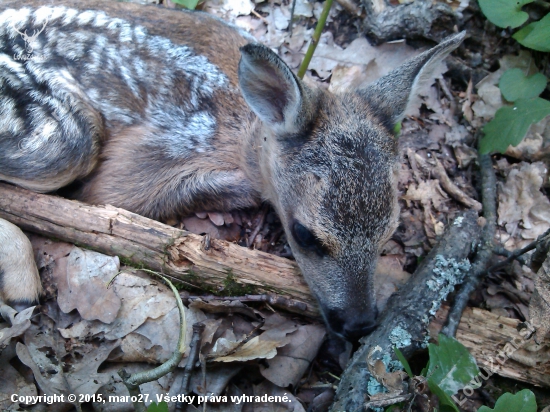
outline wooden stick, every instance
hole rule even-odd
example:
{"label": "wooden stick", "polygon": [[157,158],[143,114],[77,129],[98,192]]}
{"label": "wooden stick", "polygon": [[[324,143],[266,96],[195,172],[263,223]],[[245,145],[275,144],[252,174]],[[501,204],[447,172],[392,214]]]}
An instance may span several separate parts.
{"label": "wooden stick", "polygon": [[179,279],[203,289],[220,291],[228,281],[244,285],[242,294],[274,293],[283,297],[306,304],[305,312],[299,309],[300,304],[286,309],[317,318],[319,312],[314,299],[295,262],[263,252],[244,248],[226,241],[213,239],[208,244],[203,236],[193,234],[112,206],[93,206],[55,196],[40,194],[0,182],[0,216],[28,231],[66,241],[110,255],[117,255],[125,262],[137,267],[145,267]]}

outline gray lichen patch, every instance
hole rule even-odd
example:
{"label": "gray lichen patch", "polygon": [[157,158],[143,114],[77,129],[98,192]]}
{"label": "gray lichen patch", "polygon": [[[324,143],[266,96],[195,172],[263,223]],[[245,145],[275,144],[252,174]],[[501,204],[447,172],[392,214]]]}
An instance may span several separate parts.
{"label": "gray lichen patch", "polygon": [[433,270],[433,278],[427,281],[428,288],[436,293],[436,297],[432,302],[432,306],[429,312],[433,317],[439,308],[441,303],[454,288],[458,284],[462,283],[466,275],[470,269],[471,265],[468,259],[463,259],[462,261],[458,261],[454,258],[448,259],[441,255],[437,255],[435,258],[435,267]]}
{"label": "gray lichen patch", "polygon": [[460,216],[456,218],[453,223],[453,226],[462,227],[462,225],[464,218],[463,216]]}
{"label": "gray lichen patch", "polygon": [[393,345],[399,348],[403,348],[412,345],[412,337],[410,333],[406,330],[400,326],[397,326],[390,332],[389,339]]}

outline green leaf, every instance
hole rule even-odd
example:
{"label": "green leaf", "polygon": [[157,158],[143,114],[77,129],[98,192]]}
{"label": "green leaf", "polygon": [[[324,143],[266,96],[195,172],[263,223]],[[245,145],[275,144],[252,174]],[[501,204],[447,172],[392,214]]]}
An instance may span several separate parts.
{"label": "green leaf", "polygon": [[194,10],[197,6],[200,0],[171,0],[175,3],[183,6],[190,10]]}
{"label": "green leaf", "polygon": [[485,125],[483,129],[484,135],[480,142],[479,152],[484,154],[496,151],[504,153],[509,145],[517,146],[526,134],[531,124],[539,122],[545,117],[550,114],[550,102],[539,97],[532,99],[518,99],[513,106],[503,106],[495,113],[495,118]]}
{"label": "green leaf", "polygon": [[499,397],[495,405],[495,409],[491,409],[486,406],[479,407],[478,412],[537,412],[537,406],[534,394],[529,389],[524,389],[514,395],[510,393],[506,393]]}
{"label": "green leaf", "polygon": [[154,402],[152,402],[147,409],[147,412],[169,412],[168,405],[166,402],[161,402],[158,404],[157,404]]}
{"label": "green leaf", "polygon": [[479,0],[479,4],[484,15],[494,24],[499,27],[505,28],[510,27],[515,28],[520,26],[527,21],[529,15],[525,12],[521,11],[521,8],[525,5],[530,3],[535,0]]}
{"label": "green leaf", "polygon": [[526,77],[521,69],[516,68],[508,70],[502,75],[499,83],[499,87],[504,98],[509,101],[513,102],[519,99],[530,99],[538,96],[546,89],[547,79],[542,73],[537,73],[529,77]]}
{"label": "green leaf", "polygon": [[460,411],[449,395],[444,391],[435,383],[429,378],[428,384],[430,391],[438,397],[440,406],[440,411],[443,412],[460,412]]}
{"label": "green leaf", "polygon": [[414,376],[407,360],[403,354],[397,347],[393,347],[394,353],[395,351],[396,356],[403,366],[406,372],[410,378],[413,378]]}
{"label": "green leaf", "polygon": [[531,49],[544,52],[550,52],[550,13],[549,13],[539,21],[531,23],[514,34],[513,38],[517,40],[522,45]]}
{"label": "green leaf", "polygon": [[466,386],[474,376],[478,374],[479,370],[473,357],[463,345],[454,338],[439,334],[439,345],[429,344],[429,350],[430,366],[427,374],[429,383],[431,382],[435,384],[450,397]]}

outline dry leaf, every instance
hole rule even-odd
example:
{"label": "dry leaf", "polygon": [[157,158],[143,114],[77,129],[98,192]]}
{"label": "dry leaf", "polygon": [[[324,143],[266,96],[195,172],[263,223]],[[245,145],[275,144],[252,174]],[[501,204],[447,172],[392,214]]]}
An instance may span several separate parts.
{"label": "dry leaf", "polygon": [[21,336],[31,325],[30,319],[36,306],[30,307],[20,312],[18,312],[6,305],[0,303],[2,307],[2,312],[1,314],[4,319],[9,319],[11,326],[0,329],[0,353],[3,348],[9,345],[11,338]]}
{"label": "dry leaf", "polygon": [[119,271],[119,257],[113,257],[88,250],[84,250],[70,244],[62,242],[54,242],[41,237],[33,237],[31,241],[36,253],[39,257],[39,266],[48,266],[51,270],[52,279],[57,287],[58,291],[57,301],[60,309],[67,314],[76,308],[83,319],[91,320],[99,320],[106,323],[110,323],[115,319],[122,303],[113,289],[107,289],[107,284]]}
{"label": "dry leaf", "polygon": [[498,224],[506,228],[507,233],[513,236],[520,235],[524,239],[535,239],[550,227],[550,201],[540,190],[544,182],[547,172],[546,167],[542,162],[538,162],[530,164],[523,162],[518,167],[511,169],[504,184],[499,184]]}
{"label": "dry leaf", "polygon": [[261,374],[275,384],[281,387],[286,387],[291,384],[295,386],[304,374],[317,354],[324,337],[326,333],[326,329],[321,325],[302,325],[296,331],[289,335],[290,341],[287,345],[279,349],[275,357],[267,360],[268,368],[261,367]]}
{"label": "dry leaf", "polygon": [[110,381],[110,375],[97,372],[98,368],[107,358],[113,349],[119,345],[119,341],[105,342],[98,346],[81,346],[78,351],[79,358],[78,362],[74,362],[70,365],[62,361],[64,354],[62,348],[55,343],[52,335],[46,336],[39,330],[33,330],[31,334],[27,333],[25,339],[25,344],[18,343],[16,347],[17,354],[22,363],[32,369],[36,381],[42,390],[48,394],[95,394],[98,389]]}

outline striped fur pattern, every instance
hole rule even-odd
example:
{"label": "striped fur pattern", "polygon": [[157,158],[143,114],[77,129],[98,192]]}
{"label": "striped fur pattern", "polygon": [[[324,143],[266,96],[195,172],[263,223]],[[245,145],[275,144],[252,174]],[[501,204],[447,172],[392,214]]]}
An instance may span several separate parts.
{"label": "striped fur pattern", "polygon": [[[376,314],[372,280],[378,249],[393,234],[398,218],[395,175],[399,157],[392,127],[399,121],[415,88],[434,64],[459,45],[464,36],[458,35],[405,64],[369,87],[336,95],[306,87],[276,54],[231,26],[205,14],[178,12],[124,3],[70,0],[34,0],[0,4],[0,179],[38,191],[52,191],[78,179],[83,184],[76,197],[91,203],[116,205],[160,221],[197,211],[225,211],[258,205],[264,199],[272,203],[279,214],[297,262],[319,302],[326,321],[334,332],[352,340],[375,328]],[[4,288],[9,287],[8,277],[4,276]]]}

